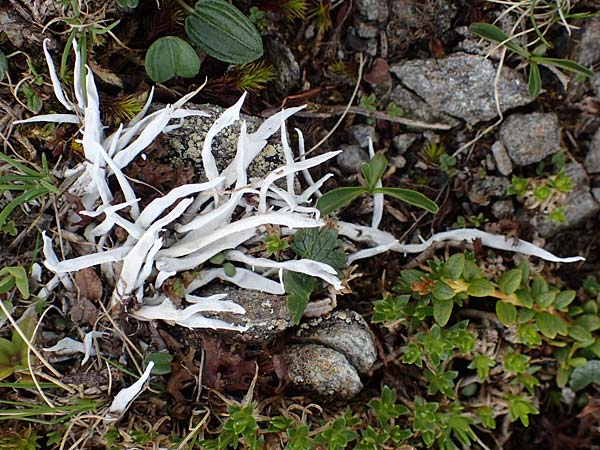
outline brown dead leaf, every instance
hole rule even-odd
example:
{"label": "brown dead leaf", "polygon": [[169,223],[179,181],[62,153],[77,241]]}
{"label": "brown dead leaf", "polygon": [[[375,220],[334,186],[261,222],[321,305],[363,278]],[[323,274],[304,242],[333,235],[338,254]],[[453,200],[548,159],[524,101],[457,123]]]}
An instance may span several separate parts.
{"label": "brown dead leaf", "polygon": [[101,279],[93,268],[89,267],[88,268],[82,269],[76,272],[74,278],[75,284],[81,298],[84,298],[96,303],[101,301],[103,294],[103,288]]}

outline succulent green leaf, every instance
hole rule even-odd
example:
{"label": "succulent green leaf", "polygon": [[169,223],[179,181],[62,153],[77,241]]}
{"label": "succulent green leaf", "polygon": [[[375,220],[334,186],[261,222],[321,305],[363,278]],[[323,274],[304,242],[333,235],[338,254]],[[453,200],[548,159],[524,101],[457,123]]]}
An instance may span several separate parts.
{"label": "succulent green leaf", "polygon": [[248,18],[232,5],[222,0],[201,0],[196,3],[194,13],[186,18],[185,25],[186,32],[191,41],[200,47],[209,55],[222,61],[237,64],[243,64],[257,59],[263,55],[263,47],[260,35],[255,27]]}
{"label": "succulent green leaf", "polygon": [[452,280],[458,280],[462,274],[465,266],[465,257],[463,253],[456,253],[449,257],[444,266],[444,275]]}
{"label": "succulent green leaf", "polygon": [[567,326],[563,320],[558,316],[550,313],[546,311],[542,311],[536,313],[535,317],[537,325],[541,333],[545,336],[551,339],[555,338],[557,334],[562,335],[567,335]]}
{"label": "succulent green leaf", "polygon": [[188,43],[177,37],[170,36],[157,39],[150,47],[147,52],[145,60],[145,68],[148,75],[154,82],[164,82],[175,76],[180,76],[186,78],[191,78],[198,74],[200,66],[200,61],[194,49]]}
{"label": "succulent green leaf", "polygon": [[553,305],[558,309],[563,309],[569,306],[575,298],[576,292],[573,290],[566,290],[561,292],[555,297]]}
{"label": "succulent green leaf", "polygon": [[432,213],[437,213],[439,209],[438,205],[433,201],[419,192],[410,189],[398,188],[375,188],[372,193],[382,193],[411,205],[416,206]]}
{"label": "succulent green leaf", "polygon": [[523,274],[520,269],[513,269],[506,272],[502,275],[498,281],[498,286],[501,292],[508,295],[515,293],[521,284]]}
{"label": "succulent green leaf", "polygon": [[361,186],[355,187],[343,187],[334,189],[326,193],[321,197],[319,199],[316,206],[320,211],[322,215],[327,215],[339,208],[348,204],[358,197],[363,194],[368,193],[368,188]]}
{"label": "succulent green leaf", "polygon": [[508,327],[514,324],[516,320],[517,316],[517,312],[516,308],[512,303],[504,301],[497,301],[495,306],[496,312],[497,317],[502,324]]}
{"label": "succulent green leaf", "polygon": [[471,282],[468,288],[467,292],[470,296],[477,297],[483,297],[490,296],[495,290],[494,285],[490,281],[483,279],[479,279]]}
{"label": "succulent green leaf", "polygon": [[584,346],[593,344],[594,339],[591,332],[579,325],[573,325],[568,330],[568,336],[582,343]]}
{"label": "succulent green leaf", "polygon": [[572,373],[569,384],[574,391],[579,391],[585,389],[588,385],[593,384],[600,386],[600,360],[590,360],[582,367],[575,368]]}
{"label": "succulent green leaf", "polygon": [[438,324],[441,326],[445,326],[448,322],[451,316],[452,311],[453,309],[454,303],[453,299],[445,300],[434,299],[433,304],[433,315],[436,322]]}
{"label": "succulent green leaf", "polygon": [[432,294],[436,299],[441,300],[447,300],[451,299],[455,296],[455,292],[449,285],[442,281],[436,281],[434,285]]}

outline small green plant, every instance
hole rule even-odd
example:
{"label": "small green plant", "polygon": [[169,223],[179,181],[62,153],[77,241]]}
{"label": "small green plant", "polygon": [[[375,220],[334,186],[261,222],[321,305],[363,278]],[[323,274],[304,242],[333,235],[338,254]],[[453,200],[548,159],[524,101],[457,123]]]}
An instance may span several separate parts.
{"label": "small green plant", "polygon": [[541,91],[542,85],[542,81],[539,66],[541,65],[552,66],[557,70],[561,69],[575,73],[577,75],[590,78],[595,75],[593,71],[573,61],[567,59],[553,58],[544,56],[545,51],[550,46],[547,41],[539,45],[531,52],[517,43],[499,28],[495,25],[484,23],[475,23],[470,26],[471,32],[487,40],[503,45],[512,52],[520,56],[529,63],[529,74],[528,87],[529,95],[533,97],[537,97]]}
{"label": "small green plant", "polygon": [[387,108],[387,113],[391,116],[396,117],[400,117],[404,115],[405,111],[393,101],[392,101],[388,103]]}
{"label": "small green plant", "polygon": [[[235,64],[244,64],[257,59],[264,53],[260,35],[250,19],[234,6],[223,0],[200,0],[192,8],[182,1],[177,1],[189,15],[185,20],[185,31],[190,41],[209,55],[219,60]],[[153,81],[163,82],[175,76],[190,78],[195,76],[199,72],[200,60],[194,49],[183,39],[173,36],[158,38],[149,48],[145,60],[146,72]],[[260,17],[259,10],[254,10],[254,20],[265,20],[264,14]]]}
{"label": "small green plant", "polygon": [[452,226],[453,229],[464,228],[470,226],[476,227],[480,227],[489,220],[482,213],[478,213],[477,215],[472,215],[468,217],[458,216],[455,222]]}
{"label": "small green plant", "polygon": [[18,207],[22,206],[31,201],[47,195],[51,193],[58,194],[58,190],[54,185],[54,180],[48,166],[47,159],[43,153],[41,159],[43,167],[39,171],[31,168],[24,164],[5,154],[0,151],[0,161],[7,163],[13,171],[13,174],[0,175],[0,194],[11,191],[20,193],[17,197],[13,198],[0,212],[0,227],[3,227],[11,213]]}
{"label": "small green plant", "polygon": [[[299,230],[294,236],[291,246],[292,251],[300,258],[325,263],[340,272],[346,267],[347,257],[342,248],[342,243],[338,238],[337,231],[331,228],[325,227],[321,228],[310,228]],[[287,304],[292,316],[293,323],[298,324],[313,292],[321,290],[321,283],[317,278],[304,274],[290,271],[286,271],[283,278],[287,297]]]}
{"label": "small green plant", "polygon": [[[378,101],[375,95],[372,93],[367,96],[363,95],[359,99],[359,107],[368,111],[374,112],[377,111],[377,107]],[[376,121],[371,117],[366,118],[366,123],[369,125],[373,125]]]}
{"label": "small green plant", "polygon": [[[28,346],[16,330],[12,334],[11,340],[0,338],[0,381],[15,373],[25,370],[27,370],[28,364],[27,358],[28,354]],[[35,316],[31,314],[21,320],[18,324],[22,332],[26,335],[29,340],[32,338],[36,323]]]}
{"label": "small green plant", "polygon": [[41,443],[38,442],[41,438],[33,428],[30,427],[18,432],[17,431],[7,430],[0,433],[0,447],[4,450],[36,450],[41,448]]}
{"label": "small green plant", "polygon": [[275,75],[273,67],[263,61],[253,62],[244,64],[238,67],[237,82],[237,87],[243,91],[252,92],[260,91],[265,88],[269,82],[275,78]]}
{"label": "small green plant", "polygon": [[419,192],[410,189],[377,187],[378,182],[380,181],[387,167],[387,159],[382,155],[376,154],[369,163],[362,164],[361,169],[365,184],[361,186],[347,187],[342,187],[334,189],[324,194],[317,202],[317,207],[324,215],[329,214],[337,209],[350,203],[357,198],[366,194],[376,194],[380,193],[397,199],[435,214],[439,209],[437,204]]}
{"label": "small green plant", "polygon": [[249,20],[259,29],[263,29],[267,27],[269,22],[264,11],[255,6],[252,6],[249,11]]}

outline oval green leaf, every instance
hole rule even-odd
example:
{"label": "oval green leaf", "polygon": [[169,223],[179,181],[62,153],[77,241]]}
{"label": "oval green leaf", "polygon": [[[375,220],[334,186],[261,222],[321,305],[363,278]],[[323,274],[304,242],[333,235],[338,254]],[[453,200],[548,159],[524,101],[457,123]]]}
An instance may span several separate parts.
{"label": "oval green leaf", "polygon": [[564,321],[559,317],[550,313],[545,311],[541,311],[536,313],[535,317],[537,325],[541,333],[545,336],[551,339],[555,338],[557,334],[562,335],[567,335],[567,327]]}
{"label": "oval green leaf", "polygon": [[416,191],[410,189],[396,188],[378,188],[373,190],[373,193],[382,193],[391,197],[395,198],[411,205],[416,206],[432,213],[436,213],[440,210],[437,204],[424,195]]}
{"label": "oval green leaf", "polygon": [[247,17],[242,14],[237,8],[222,0],[201,0],[196,3],[194,13],[186,18],[185,29],[189,38],[209,55],[222,61],[237,64],[243,64],[257,59],[263,55],[263,47],[261,37],[257,30]]}
{"label": "oval green leaf", "polygon": [[531,97],[536,98],[539,94],[541,90],[542,85],[541,76],[539,69],[538,63],[530,62],[529,74],[528,87],[528,92]]}
{"label": "oval green leaf", "polygon": [[495,290],[494,285],[490,281],[483,279],[479,279],[474,281],[468,286],[467,292],[470,296],[477,297],[483,297],[490,296]]}
{"label": "oval green leaf", "polygon": [[513,269],[504,273],[498,281],[498,286],[501,291],[505,294],[510,295],[516,292],[519,287],[521,283],[523,274],[520,269]]}
{"label": "oval green leaf", "polygon": [[465,266],[465,257],[463,253],[456,253],[449,257],[445,264],[443,269],[444,275],[453,280],[458,280],[462,274]]}
{"label": "oval green leaf", "polygon": [[454,290],[443,281],[436,281],[434,285],[432,293],[435,298],[439,300],[448,300],[453,298],[456,294]]}
{"label": "oval green leaf", "polygon": [[362,194],[367,193],[367,189],[361,186],[359,187],[343,187],[334,189],[324,194],[317,202],[316,207],[320,210],[322,215],[327,215],[339,208],[348,204]]}
{"label": "oval green leaf", "polygon": [[497,316],[500,322],[507,327],[511,326],[515,323],[517,316],[517,312],[516,308],[512,303],[504,301],[497,301],[495,307]]}
{"label": "oval green leaf", "polygon": [[437,324],[441,326],[445,326],[448,322],[450,318],[453,309],[454,301],[452,300],[440,300],[436,299],[433,303],[433,312],[434,318]]}
{"label": "oval green leaf", "polygon": [[582,390],[592,383],[600,386],[600,361],[596,360],[590,360],[582,367],[574,368],[570,381],[570,386],[574,391],[578,391]]}
{"label": "oval green leaf", "polygon": [[145,68],[148,75],[154,82],[164,82],[175,76],[180,76],[186,78],[191,78],[198,74],[200,67],[200,61],[194,49],[186,42],[179,38],[170,36],[157,39],[151,46],[147,52],[145,60]]}

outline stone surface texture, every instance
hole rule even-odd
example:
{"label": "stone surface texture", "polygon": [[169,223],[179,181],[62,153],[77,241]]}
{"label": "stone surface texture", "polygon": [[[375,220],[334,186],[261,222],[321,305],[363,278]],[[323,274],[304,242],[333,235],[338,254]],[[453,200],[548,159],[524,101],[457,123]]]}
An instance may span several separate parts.
{"label": "stone surface texture", "polygon": [[350,145],[344,144],[338,148],[343,151],[336,158],[337,167],[346,175],[354,175],[360,173],[360,166],[364,163],[369,161],[368,152],[357,145]]}
{"label": "stone surface texture", "polygon": [[505,147],[514,163],[519,166],[523,166],[536,163],[553,154],[559,151],[560,147],[560,130],[558,122],[558,116],[553,113],[531,113],[529,114],[513,114],[506,118],[500,129],[500,140]]}
{"label": "stone surface texture", "polygon": [[321,399],[340,400],[346,400],[351,398],[359,392],[364,387],[356,370],[344,355],[330,348],[314,344],[305,345],[291,345],[282,355],[286,365],[286,369],[292,385],[303,392],[313,395]]}
{"label": "stone surface texture", "polygon": [[273,66],[276,72],[276,77],[273,83],[276,92],[281,96],[285,96],[289,94],[292,89],[298,85],[300,78],[300,67],[297,62],[293,53],[284,43],[279,40],[274,38],[264,39],[265,55],[268,55],[269,61]]}
{"label": "stone surface texture", "polygon": [[[390,70],[404,86],[413,92],[438,114],[446,114],[464,120],[471,125],[498,117],[494,97],[494,81],[496,74],[496,68],[490,60],[482,56],[456,53],[440,59],[407,60],[391,66]],[[527,82],[515,71],[506,67],[502,70],[498,85],[500,104],[502,111],[529,103],[533,100],[527,95]]]}
{"label": "stone surface texture", "polygon": [[379,135],[376,131],[374,127],[369,125],[363,124],[357,124],[350,127],[349,132],[350,138],[362,148],[368,148],[368,138],[370,137],[375,146],[379,141]]}
{"label": "stone surface texture", "polygon": [[355,6],[360,15],[369,21],[379,22],[383,22],[387,20],[389,16],[389,6],[387,0],[355,0]]}
{"label": "stone surface texture", "polygon": [[600,16],[592,19],[585,21],[583,35],[576,50],[577,55],[576,58],[579,63],[587,67],[589,67],[600,63]]}
{"label": "stone surface texture", "polygon": [[595,174],[600,173],[600,127],[594,135],[590,143],[590,145],[584,161],[584,166],[586,171],[590,174]]}
{"label": "stone surface texture", "polygon": [[296,339],[302,342],[323,345],[342,353],[357,370],[361,374],[366,374],[375,362],[377,358],[377,352],[374,337],[368,325],[362,316],[355,311],[347,310],[341,310],[321,318],[313,319],[301,325],[296,334]]}
{"label": "stone surface texture", "polygon": [[[193,165],[196,181],[206,181],[204,169],[201,160],[201,153],[205,137],[210,127],[218,116],[224,112],[225,108],[213,105],[187,104],[185,108],[202,110],[208,113],[208,117],[195,116],[186,118],[182,126],[164,135],[163,145],[169,154],[169,158],[175,162],[181,162]],[[278,167],[284,164],[283,149],[280,142],[280,133],[276,132],[265,147],[249,166],[249,177],[262,177]],[[213,140],[213,153],[219,170],[226,168],[233,160],[235,156],[241,123],[240,120],[220,132]],[[241,119],[247,122],[248,133],[255,132],[263,121],[262,119],[241,114]]]}
{"label": "stone surface texture", "polygon": [[505,148],[500,141],[496,141],[492,146],[491,150],[498,170],[502,175],[507,176],[511,174],[513,169],[511,160]]}

